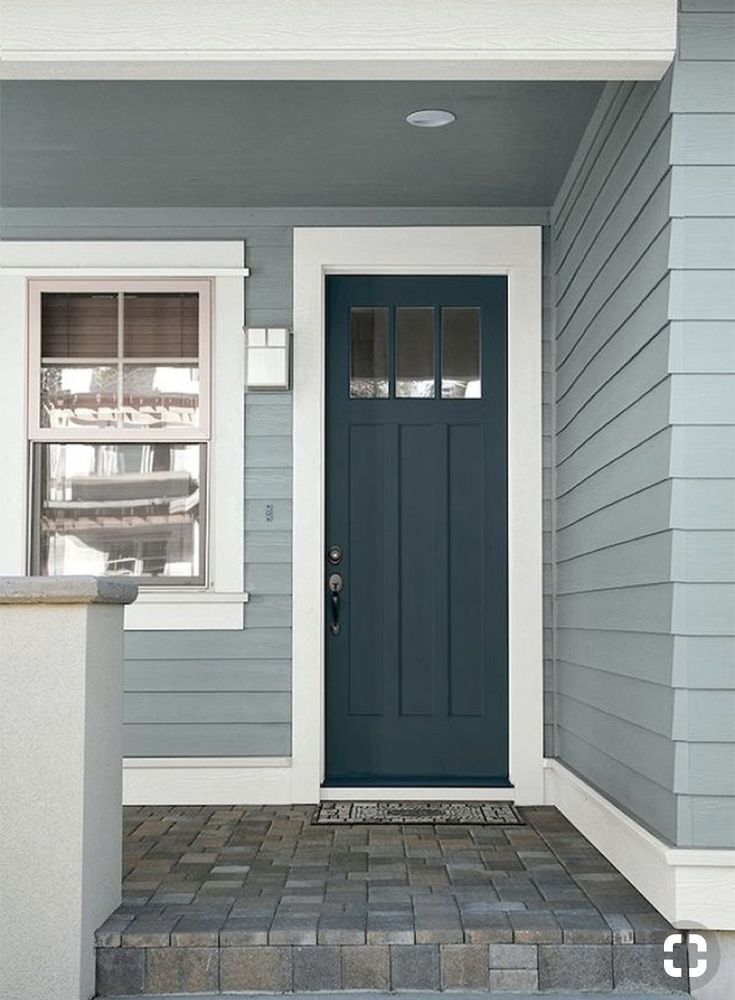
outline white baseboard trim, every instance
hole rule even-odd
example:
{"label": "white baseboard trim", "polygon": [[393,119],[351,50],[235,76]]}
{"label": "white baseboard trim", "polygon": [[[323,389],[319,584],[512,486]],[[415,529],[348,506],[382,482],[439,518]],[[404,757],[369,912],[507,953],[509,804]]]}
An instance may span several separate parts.
{"label": "white baseboard trim", "polygon": [[546,803],[557,807],[632,884],[675,926],[724,930],[735,930],[735,850],[672,848],[652,834],[558,761],[548,758],[544,763]]}
{"label": "white baseboard trim", "polygon": [[295,801],[292,792],[291,760],[287,757],[224,758],[125,758],[123,762],[123,805],[172,805],[285,804]]}

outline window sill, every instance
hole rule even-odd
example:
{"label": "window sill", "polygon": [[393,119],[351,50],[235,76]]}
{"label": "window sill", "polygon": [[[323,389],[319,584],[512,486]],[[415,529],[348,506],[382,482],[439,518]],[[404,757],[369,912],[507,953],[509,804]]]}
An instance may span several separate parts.
{"label": "window sill", "polygon": [[206,590],[189,588],[162,591],[142,590],[136,602],[125,607],[125,630],[242,630],[244,626],[244,607],[250,596],[246,593],[213,592]]}

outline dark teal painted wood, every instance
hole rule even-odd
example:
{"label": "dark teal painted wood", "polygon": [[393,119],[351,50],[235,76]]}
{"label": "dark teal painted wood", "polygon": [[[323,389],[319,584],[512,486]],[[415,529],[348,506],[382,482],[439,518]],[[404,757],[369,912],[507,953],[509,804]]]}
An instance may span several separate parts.
{"label": "dark teal painted wood", "polygon": [[[422,783],[506,783],[508,771],[507,656],[507,580],[506,279],[498,277],[347,277],[328,278],[327,544],[343,547],[340,635],[327,634],[327,782]],[[440,357],[438,316],[441,306],[480,306],[482,311],[482,399],[442,399],[437,371],[437,399],[349,399],[349,310],[351,306],[389,306],[391,319],[390,342],[393,346],[396,306],[435,306],[436,358]],[[325,561],[325,601],[326,579],[336,568]]]}

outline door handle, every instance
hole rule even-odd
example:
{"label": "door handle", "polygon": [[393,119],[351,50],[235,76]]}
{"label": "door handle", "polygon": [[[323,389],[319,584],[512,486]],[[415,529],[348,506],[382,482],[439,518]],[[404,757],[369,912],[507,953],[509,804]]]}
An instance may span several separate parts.
{"label": "door handle", "polygon": [[328,587],[330,595],[331,618],[330,627],[331,634],[337,636],[341,630],[341,625],[339,620],[340,612],[340,596],[343,586],[343,581],[342,576],[338,573],[332,573],[328,580]]}

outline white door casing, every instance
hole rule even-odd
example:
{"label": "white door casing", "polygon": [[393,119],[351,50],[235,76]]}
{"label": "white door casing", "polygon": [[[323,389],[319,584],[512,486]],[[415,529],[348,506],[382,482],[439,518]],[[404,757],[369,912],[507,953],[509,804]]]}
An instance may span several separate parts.
{"label": "white door casing", "polygon": [[[332,274],[502,274],[508,275],[508,419],[510,778],[513,789],[432,789],[432,795],[444,798],[511,798],[522,805],[543,802],[542,537],[541,426],[541,232],[539,227],[460,227],[330,228],[297,228],[294,232],[294,348],[293,697],[291,783],[293,802],[319,801],[324,759],[324,606],[323,554],[325,550],[325,275]],[[425,789],[351,789],[329,790],[329,797],[424,797]]]}

